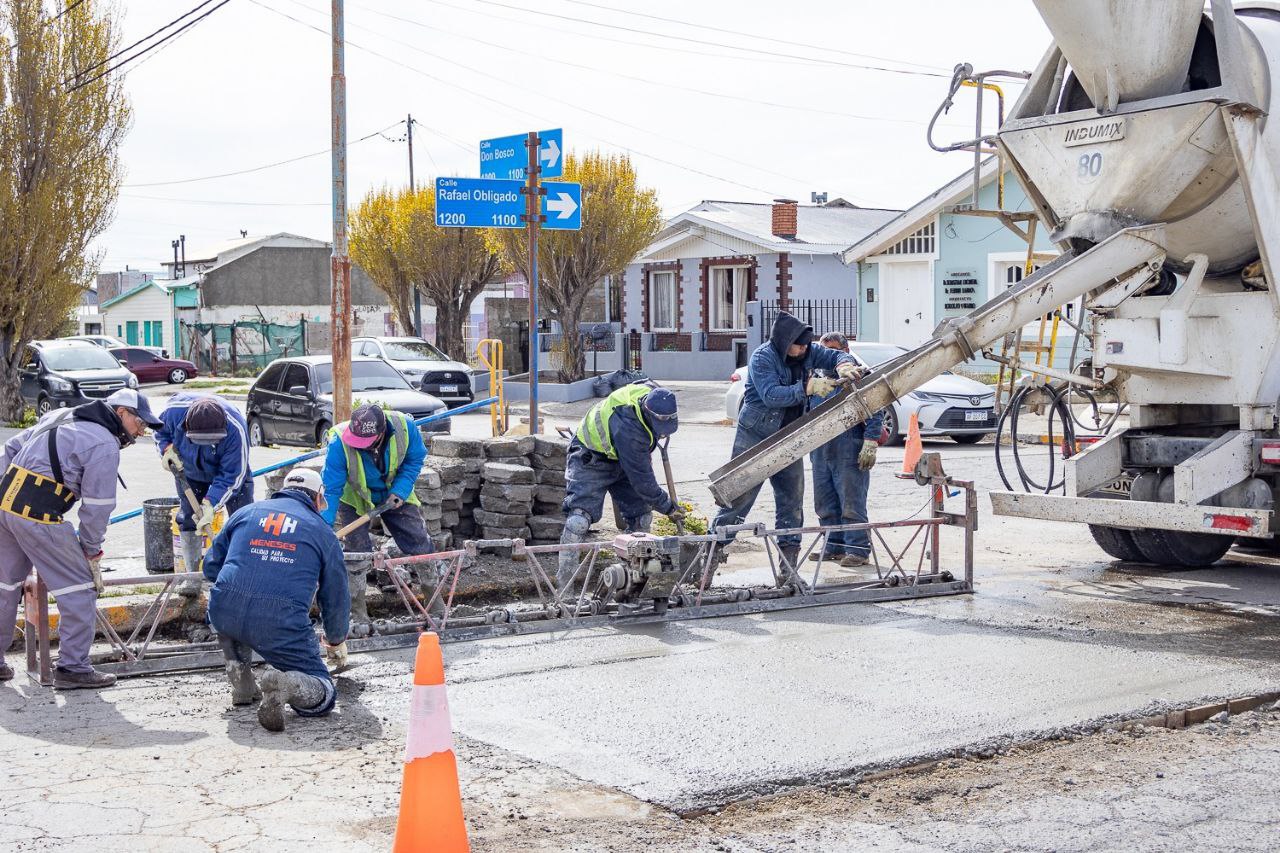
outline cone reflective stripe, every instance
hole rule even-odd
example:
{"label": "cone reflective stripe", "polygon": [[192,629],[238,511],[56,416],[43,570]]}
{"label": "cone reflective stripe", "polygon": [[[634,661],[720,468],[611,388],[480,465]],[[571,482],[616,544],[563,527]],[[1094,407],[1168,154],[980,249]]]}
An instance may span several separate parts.
{"label": "cone reflective stripe", "polygon": [[909,422],[908,435],[905,448],[901,477],[913,477],[915,468],[923,453],[922,441],[919,428],[918,413],[912,412]]}
{"label": "cone reflective stripe", "polygon": [[435,633],[428,632],[420,635],[416,656],[413,692],[411,699],[401,799],[393,850],[397,853],[466,853],[469,849],[462,807],[439,641]]}

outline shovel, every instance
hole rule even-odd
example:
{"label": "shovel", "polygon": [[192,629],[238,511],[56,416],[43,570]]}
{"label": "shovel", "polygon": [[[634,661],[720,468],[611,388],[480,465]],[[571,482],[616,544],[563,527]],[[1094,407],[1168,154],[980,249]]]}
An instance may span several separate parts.
{"label": "shovel", "polygon": [[392,504],[388,501],[378,506],[336,531],[336,537],[342,538],[359,529],[392,508]]}
{"label": "shovel", "polygon": [[[678,505],[678,502],[673,474],[668,454],[668,449],[669,437],[666,437],[659,445],[660,452],[666,476],[667,490],[672,501]],[[685,532],[684,524],[682,520],[673,520],[676,526],[677,534],[683,536]]]}

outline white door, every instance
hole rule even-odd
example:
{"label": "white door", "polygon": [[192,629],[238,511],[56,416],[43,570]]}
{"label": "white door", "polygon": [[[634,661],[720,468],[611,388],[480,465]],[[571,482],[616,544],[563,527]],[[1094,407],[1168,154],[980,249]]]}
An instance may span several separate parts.
{"label": "white door", "polygon": [[934,286],[931,273],[931,264],[927,261],[883,262],[879,264],[880,314],[880,341],[910,348],[916,347],[930,339],[934,326]]}

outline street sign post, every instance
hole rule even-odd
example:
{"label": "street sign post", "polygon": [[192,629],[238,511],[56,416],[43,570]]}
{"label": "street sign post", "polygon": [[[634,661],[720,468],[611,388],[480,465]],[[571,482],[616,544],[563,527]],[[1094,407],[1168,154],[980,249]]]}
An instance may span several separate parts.
{"label": "street sign post", "polygon": [[[436,225],[442,227],[502,228],[523,228],[526,224],[525,181],[476,178],[442,178],[436,182]],[[575,183],[548,182],[541,185],[546,194],[538,194],[541,200],[542,228],[550,230],[581,230],[581,186]]]}
{"label": "street sign post", "polygon": [[[524,181],[527,177],[527,167],[529,159],[526,146],[527,138],[526,133],[480,141],[480,177]],[[563,175],[563,133],[561,129],[542,131],[539,135],[538,162],[541,178],[554,178]]]}

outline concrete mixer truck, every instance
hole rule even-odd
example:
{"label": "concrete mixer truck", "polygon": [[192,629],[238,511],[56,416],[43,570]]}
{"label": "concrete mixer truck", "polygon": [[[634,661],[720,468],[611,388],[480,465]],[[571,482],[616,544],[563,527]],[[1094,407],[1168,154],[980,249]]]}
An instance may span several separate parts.
{"label": "concrete mixer truck", "polygon": [[[990,497],[996,514],[1086,523],[1101,547],[1117,559],[1185,566],[1212,564],[1239,538],[1268,541],[1278,533],[1273,513],[1280,486],[1280,278],[1280,122],[1268,116],[1280,102],[1280,3],[1188,0],[1034,0],[1054,40],[995,136],[976,139],[977,148],[994,145],[1025,188],[1041,227],[1048,230],[1062,254],[1016,286],[965,316],[944,321],[930,341],[890,362],[711,475],[712,493],[723,503],[938,374],[986,352],[1007,334],[1073,300],[1082,299],[1092,356],[1087,369],[1066,375],[1050,370],[1055,382],[1112,394],[1128,408],[1129,424],[1067,459],[1059,488],[1038,492],[995,491]],[[1107,487],[1125,482],[1127,497]]]}

